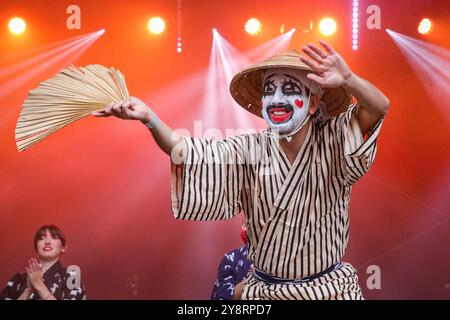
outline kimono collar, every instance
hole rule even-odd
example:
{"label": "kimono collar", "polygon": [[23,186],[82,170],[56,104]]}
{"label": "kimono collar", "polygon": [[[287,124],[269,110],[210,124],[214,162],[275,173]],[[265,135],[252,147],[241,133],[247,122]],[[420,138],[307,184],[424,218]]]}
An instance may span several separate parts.
{"label": "kimono collar", "polygon": [[60,261],[61,260],[57,260],[44,274],[44,279],[46,280],[51,278],[54,277],[55,274],[61,274],[64,270],[64,269]]}

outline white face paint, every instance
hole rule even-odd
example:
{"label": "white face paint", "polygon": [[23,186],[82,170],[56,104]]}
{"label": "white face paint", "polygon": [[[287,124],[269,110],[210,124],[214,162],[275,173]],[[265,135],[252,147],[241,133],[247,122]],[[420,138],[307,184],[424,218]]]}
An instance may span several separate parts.
{"label": "white face paint", "polygon": [[282,135],[290,133],[304,123],[308,115],[309,105],[307,89],[300,80],[296,70],[284,69],[278,69],[267,73],[263,81],[262,112],[263,117],[271,129],[276,130]]}

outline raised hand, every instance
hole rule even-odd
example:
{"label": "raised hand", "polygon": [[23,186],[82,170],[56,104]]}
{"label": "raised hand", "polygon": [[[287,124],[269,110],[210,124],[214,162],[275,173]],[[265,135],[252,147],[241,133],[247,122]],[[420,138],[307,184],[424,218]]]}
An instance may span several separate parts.
{"label": "raised hand", "polygon": [[334,88],[342,86],[346,84],[348,79],[351,77],[352,73],[350,69],[342,57],[329,45],[325,41],[321,40],[319,42],[325,50],[325,52],[315,44],[311,43],[303,47],[303,51],[307,54],[309,58],[303,56],[300,58],[302,62],[306,64],[313,69],[314,73],[310,73],[306,76],[323,87]]}

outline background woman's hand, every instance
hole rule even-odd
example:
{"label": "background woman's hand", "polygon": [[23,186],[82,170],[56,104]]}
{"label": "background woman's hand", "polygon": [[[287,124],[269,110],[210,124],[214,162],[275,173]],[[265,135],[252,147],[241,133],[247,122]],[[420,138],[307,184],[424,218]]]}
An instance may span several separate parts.
{"label": "background woman's hand", "polygon": [[37,289],[44,284],[43,271],[42,267],[38,262],[36,259],[33,258],[29,260],[28,265],[26,268],[28,278],[27,279],[27,284],[31,285],[32,288]]}

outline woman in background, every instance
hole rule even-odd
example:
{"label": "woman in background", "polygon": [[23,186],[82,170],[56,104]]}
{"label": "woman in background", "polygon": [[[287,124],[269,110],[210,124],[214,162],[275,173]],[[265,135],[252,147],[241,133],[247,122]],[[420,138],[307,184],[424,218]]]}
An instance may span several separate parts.
{"label": "woman in background", "polygon": [[35,232],[34,243],[34,247],[38,255],[39,260],[33,258],[29,259],[25,273],[14,275],[0,294],[0,299],[5,300],[59,300],[64,299],[77,300],[86,299],[85,291],[80,279],[80,273],[74,270],[67,271],[60,262],[61,255],[67,250],[66,239],[63,233],[57,226],[51,225],[44,225]]}

